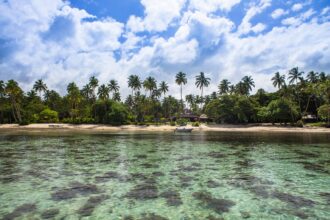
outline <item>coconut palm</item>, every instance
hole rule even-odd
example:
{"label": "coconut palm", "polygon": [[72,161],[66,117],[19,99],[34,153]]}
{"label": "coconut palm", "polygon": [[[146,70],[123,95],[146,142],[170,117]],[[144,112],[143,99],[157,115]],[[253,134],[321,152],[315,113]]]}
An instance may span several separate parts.
{"label": "coconut palm", "polygon": [[140,76],[134,75],[130,75],[128,79],[128,85],[132,90],[132,97],[135,90],[136,91],[140,89],[141,89],[141,81],[139,77]]}
{"label": "coconut palm", "polygon": [[177,73],[175,82],[180,86],[181,102],[182,108],[183,110],[183,106],[182,91],[182,86],[186,84],[187,82],[186,74],[182,72],[178,72],[180,73]]}
{"label": "coconut palm", "polygon": [[185,98],[187,103],[189,104],[190,108],[191,109],[192,109],[195,102],[195,98],[194,95],[190,94],[188,96],[187,94]]}
{"label": "coconut palm", "polygon": [[23,92],[16,81],[12,80],[8,80],[5,86],[5,90],[4,88],[5,93],[8,97],[11,103],[12,108],[12,113],[15,121],[20,123],[21,122],[22,122],[21,112],[20,103],[23,97]]}
{"label": "coconut palm", "polygon": [[91,85],[90,84],[86,84],[81,91],[82,94],[85,98],[87,100],[91,99],[93,96],[93,90]]}
{"label": "coconut palm", "polygon": [[95,91],[98,86],[98,80],[95,76],[91,76],[93,77],[90,77],[89,81],[89,85],[93,92],[92,91],[92,95],[93,97],[91,98],[95,99],[96,97]]}
{"label": "coconut palm", "polygon": [[249,94],[249,92],[253,89],[251,88],[256,86],[255,85],[254,81],[251,76],[244,76],[242,79],[243,84],[245,85],[247,94]]}
{"label": "coconut palm", "polygon": [[97,93],[100,100],[104,101],[108,99],[109,99],[109,94],[110,90],[109,89],[105,84],[102,84],[98,89],[98,93]]}
{"label": "coconut palm", "polygon": [[315,71],[310,71],[307,76],[308,81],[312,83],[316,83],[318,80],[318,73],[314,72]]}
{"label": "coconut palm", "polygon": [[218,87],[219,91],[219,93],[220,95],[227,94],[229,91],[230,82],[226,79],[223,79],[220,83]]}
{"label": "coconut palm", "polygon": [[115,80],[110,80],[109,85],[108,83],[109,92],[113,92],[113,99],[115,99],[115,93],[118,93],[119,92],[119,88],[120,88],[117,81]]}
{"label": "coconut palm", "polygon": [[169,88],[167,83],[164,81],[163,81],[159,84],[159,88],[160,92],[164,94],[164,98],[167,91],[168,93]]}
{"label": "coconut palm", "polygon": [[280,73],[278,72],[276,72],[274,77],[272,77],[271,81],[272,79],[273,83],[274,87],[278,87],[278,89],[281,89],[285,84],[285,77],[284,75],[280,75]]}
{"label": "coconut palm", "polygon": [[40,98],[42,98],[41,93],[46,91],[47,90],[47,86],[46,85],[42,80],[43,79],[40,79],[36,81],[33,87],[33,88],[36,92],[40,92],[39,93]]}
{"label": "coconut palm", "polygon": [[210,80],[212,79],[205,77],[205,76],[204,72],[200,72],[200,73],[197,77],[196,75],[196,80],[195,84],[197,87],[197,88],[201,89],[201,97],[203,97],[203,91],[204,87],[208,87],[210,83]]}
{"label": "coconut palm", "polygon": [[296,68],[292,68],[289,72],[288,75],[289,75],[288,79],[290,79],[289,84],[293,84],[295,81],[297,84],[298,80],[301,80],[302,78],[302,76],[304,72],[299,72],[299,71],[298,67],[294,67]]}
{"label": "coconut palm", "polygon": [[150,98],[152,94],[152,91],[156,89],[157,87],[157,82],[154,78],[149,76],[149,78],[148,76],[144,82],[143,81],[143,86],[145,89],[146,90],[150,92]]}
{"label": "coconut palm", "polygon": [[5,85],[3,80],[0,80],[0,98],[4,97],[5,93]]}
{"label": "coconut palm", "polygon": [[121,97],[119,92],[115,92],[113,96],[113,100],[119,102],[121,101]]}

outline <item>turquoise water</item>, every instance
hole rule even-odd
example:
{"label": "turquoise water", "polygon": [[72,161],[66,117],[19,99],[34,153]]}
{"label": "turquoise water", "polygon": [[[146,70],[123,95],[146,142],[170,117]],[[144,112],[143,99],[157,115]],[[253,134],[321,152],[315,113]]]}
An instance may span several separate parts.
{"label": "turquoise water", "polygon": [[173,219],[321,219],[330,219],[330,136],[325,134],[212,133],[173,134],[169,133],[115,133],[111,134],[73,133],[45,133],[27,132],[23,133],[1,132],[0,137],[0,217],[4,219]]}

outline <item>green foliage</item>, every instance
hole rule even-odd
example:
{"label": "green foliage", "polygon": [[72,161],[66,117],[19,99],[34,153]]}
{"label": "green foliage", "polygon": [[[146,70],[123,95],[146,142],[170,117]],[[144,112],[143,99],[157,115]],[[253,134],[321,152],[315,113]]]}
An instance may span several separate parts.
{"label": "green foliage", "polygon": [[320,106],[317,111],[318,111],[318,117],[319,117],[323,120],[329,120],[330,118],[330,106],[329,104],[325,104],[325,105]]}
{"label": "green foliage", "polygon": [[195,127],[199,127],[200,125],[200,123],[199,122],[196,122],[192,123],[192,126]]}
{"label": "green foliage", "polygon": [[118,125],[122,125],[126,123],[127,123],[128,116],[128,112],[123,104],[116,102],[114,102],[111,107],[111,111],[108,113],[108,117],[107,124],[118,126]]}
{"label": "green foliage", "polygon": [[299,127],[304,127],[304,122],[302,120],[298,120],[296,123],[296,126]]}
{"label": "green foliage", "polygon": [[175,126],[176,124],[176,122],[172,121],[170,122],[170,126]]}
{"label": "green foliage", "polygon": [[286,99],[282,98],[279,99],[275,100],[274,100],[270,102],[267,108],[268,108],[269,117],[272,123],[277,122],[283,123],[294,122],[295,122],[299,116],[298,109],[297,105],[294,103]]}
{"label": "green foliage", "polygon": [[181,119],[177,119],[176,124],[180,126],[186,126],[188,122],[188,120],[187,119],[183,119],[179,118]]}
{"label": "green foliage", "polygon": [[44,109],[44,110],[40,112],[39,117],[39,122],[44,123],[55,123],[59,121],[58,116],[58,112],[48,109]]}

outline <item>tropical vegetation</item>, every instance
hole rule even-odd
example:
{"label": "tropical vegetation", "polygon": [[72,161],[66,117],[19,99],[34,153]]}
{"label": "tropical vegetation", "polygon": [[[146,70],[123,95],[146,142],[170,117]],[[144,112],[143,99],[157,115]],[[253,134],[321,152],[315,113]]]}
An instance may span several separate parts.
{"label": "tropical vegetation", "polygon": [[[287,74],[275,73],[271,80],[277,91],[273,92],[268,92],[262,89],[254,90],[255,83],[251,75],[244,76],[238,83],[234,84],[227,79],[221,79],[218,86],[218,90],[206,95],[203,90],[210,85],[211,80],[203,71],[194,78],[195,88],[201,90],[199,94],[186,94],[183,88],[189,80],[186,73],[178,72],[173,80],[180,88],[180,98],[178,99],[168,94],[170,90],[168,82],[162,81],[158,83],[156,78],[149,76],[143,80],[137,75],[130,75],[127,82],[130,92],[124,100],[120,93],[120,85],[115,79],[101,83],[94,75],[90,78],[88,83],[80,89],[74,81],[67,85],[66,93],[62,95],[58,92],[50,89],[42,79],[37,80],[30,91],[24,92],[16,80],[0,81],[0,123],[17,123],[21,124],[36,123],[95,123],[115,125],[129,124],[164,123],[179,119],[184,112],[196,115],[205,114],[216,123],[257,123],[261,122],[274,123],[295,124],[298,120],[300,124],[309,114],[315,116],[317,121],[323,121],[330,124],[330,77],[328,73],[311,71],[306,74],[295,67],[288,71]],[[257,91],[251,95],[252,90]]]}

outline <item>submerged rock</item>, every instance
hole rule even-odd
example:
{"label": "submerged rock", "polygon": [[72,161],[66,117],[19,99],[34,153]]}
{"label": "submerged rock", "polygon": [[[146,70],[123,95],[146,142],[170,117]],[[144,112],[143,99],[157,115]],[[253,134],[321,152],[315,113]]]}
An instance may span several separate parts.
{"label": "submerged rock", "polygon": [[130,191],[126,194],[127,197],[139,200],[143,200],[154,199],[158,197],[158,188],[157,188],[155,180],[151,179],[146,179],[145,182],[138,184]]}
{"label": "submerged rock", "polygon": [[98,204],[102,203],[105,200],[109,198],[107,195],[100,195],[98,196],[94,196],[90,197],[86,203],[85,202],[84,206],[79,209],[78,212],[81,216],[90,216]]}
{"label": "submerged rock", "polygon": [[218,152],[211,152],[206,155],[213,158],[224,158],[227,156],[225,154]]}
{"label": "submerged rock", "polygon": [[52,209],[48,209],[44,211],[41,213],[41,217],[44,219],[52,219],[57,215],[58,215],[60,211],[58,210],[60,209],[53,208]]}
{"label": "submerged rock", "polygon": [[311,200],[304,198],[300,196],[297,196],[282,192],[276,191],[272,193],[272,196],[284,202],[297,208],[304,207],[313,207],[315,204],[315,202]]}
{"label": "submerged rock", "polygon": [[178,206],[182,204],[181,198],[179,192],[171,190],[164,192],[160,194],[161,197],[166,198],[167,205],[172,206]]}
{"label": "submerged rock", "polygon": [[166,218],[153,213],[147,213],[146,215],[146,213],[142,215],[144,217],[140,220],[169,220]]}
{"label": "submerged rock", "polygon": [[217,182],[212,180],[208,180],[207,183],[207,187],[210,188],[215,188],[220,186],[221,185]]}
{"label": "submerged rock", "polygon": [[29,203],[25,203],[15,208],[12,212],[5,215],[4,215],[2,219],[5,220],[11,220],[21,216],[22,215],[26,213],[32,212],[36,210],[36,205],[34,204]]}
{"label": "submerged rock", "polygon": [[205,206],[213,210],[219,214],[221,214],[225,212],[228,212],[232,206],[236,205],[235,204],[234,202],[230,200],[213,198],[210,192],[196,192],[194,194],[193,192],[193,197],[197,199],[202,202]]}
{"label": "submerged rock", "polygon": [[83,195],[96,194],[100,192],[96,185],[90,184],[83,184],[78,182],[72,182],[69,188],[67,188],[61,189],[51,194],[52,199],[56,201],[65,200],[71,199],[77,197],[78,193],[79,195]]}

